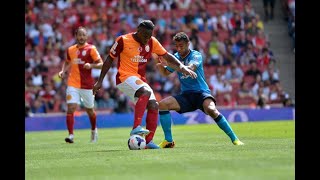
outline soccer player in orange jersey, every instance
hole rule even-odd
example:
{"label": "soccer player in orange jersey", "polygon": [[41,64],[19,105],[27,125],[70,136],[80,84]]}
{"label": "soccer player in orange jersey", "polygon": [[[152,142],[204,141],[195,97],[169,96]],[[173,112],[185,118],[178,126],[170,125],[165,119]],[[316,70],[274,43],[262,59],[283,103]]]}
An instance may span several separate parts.
{"label": "soccer player in orange jersey", "polygon": [[69,135],[65,140],[68,143],[74,143],[74,113],[76,109],[78,104],[80,104],[80,99],[82,99],[87,113],[89,117],[91,125],[91,142],[96,142],[98,137],[96,123],[96,114],[94,110],[94,96],[92,92],[94,80],[91,74],[91,69],[94,68],[101,69],[103,62],[101,58],[99,53],[94,45],[86,43],[88,38],[87,31],[84,27],[79,27],[75,33],[77,44],[70,46],[67,50],[67,58],[62,67],[62,69],[58,74],[60,78],[64,78],[67,71],[69,71],[66,94],[67,108],[66,122]]}
{"label": "soccer player in orange jersey", "polygon": [[[137,134],[145,135],[146,137],[147,149],[159,149],[159,146],[152,142],[157,126],[158,120],[158,111],[159,107],[152,89],[146,82],[146,65],[151,59],[152,53],[157,54],[160,58],[164,58],[174,69],[193,78],[198,77],[195,73],[182,64],[178,59],[164,49],[164,48],[156,38],[152,36],[154,25],[152,21],[148,20],[144,20],[139,23],[136,32],[129,33],[118,37],[112,47],[108,56],[104,62],[99,78],[93,88],[93,92],[94,94],[101,88],[103,79],[111,66],[115,58],[118,58],[118,72],[116,76],[116,82],[117,88],[130,97],[135,104],[134,115],[134,124],[130,135]],[[148,109],[146,119],[146,129],[141,127],[142,118],[146,109]]]}

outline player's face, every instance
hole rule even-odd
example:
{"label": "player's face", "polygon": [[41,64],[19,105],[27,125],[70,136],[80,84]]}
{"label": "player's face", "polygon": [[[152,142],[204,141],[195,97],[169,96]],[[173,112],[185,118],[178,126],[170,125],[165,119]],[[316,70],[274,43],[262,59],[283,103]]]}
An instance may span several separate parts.
{"label": "player's face", "polygon": [[82,29],[79,29],[76,35],[77,43],[80,45],[84,45],[86,43],[87,39],[87,34],[86,30]]}
{"label": "player's face", "polygon": [[175,45],[176,49],[179,54],[179,55],[183,57],[187,55],[189,51],[189,42],[181,41],[175,41]]}
{"label": "player's face", "polygon": [[143,28],[139,28],[137,32],[137,35],[141,44],[146,45],[147,43],[150,39],[152,35],[153,31],[151,30],[150,30]]}

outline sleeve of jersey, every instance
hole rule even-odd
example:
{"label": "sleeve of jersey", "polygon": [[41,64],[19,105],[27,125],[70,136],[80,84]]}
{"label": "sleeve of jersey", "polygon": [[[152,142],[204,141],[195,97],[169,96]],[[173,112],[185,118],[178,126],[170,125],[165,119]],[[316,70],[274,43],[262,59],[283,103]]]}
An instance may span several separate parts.
{"label": "sleeve of jersey", "polygon": [[202,56],[199,54],[195,54],[197,55],[194,55],[188,65],[194,64],[194,66],[195,64],[197,68],[201,63],[202,61]]}
{"label": "sleeve of jersey", "polygon": [[118,57],[121,52],[122,52],[124,44],[123,41],[123,39],[120,35],[116,40],[112,47],[111,48],[109,54],[112,58],[114,58]]}
{"label": "sleeve of jersey", "polygon": [[152,47],[153,47],[152,52],[160,56],[162,56],[166,54],[167,52],[166,50],[160,43],[156,38],[152,37],[152,44],[153,42]]}
{"label": "sleeve of jersey", "polygon": [[94,46],[92,46],[92,49],[90,53],[91,56],[94,61],[99,61],[97,60],[101,59],[100,55],[96,47]]}

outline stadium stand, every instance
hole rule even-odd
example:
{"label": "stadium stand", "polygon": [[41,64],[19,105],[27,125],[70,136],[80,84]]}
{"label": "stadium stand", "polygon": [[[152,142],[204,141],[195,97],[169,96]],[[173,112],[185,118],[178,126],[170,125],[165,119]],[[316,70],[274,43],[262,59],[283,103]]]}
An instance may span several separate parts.
{"label": "stadium stand", "polygon": [[[250,67],[250,61],[255,61],[260,72],[258,75],[263,77],[261,83],[256,80],[256,76],[245,75],[238,81],[225,80],[230,84],[232,89],[229,93],[222,92],[215,94],[220,108],[260,107],[262,94],[267,107],[278,106],[286,106],[285,100],[287,95],[281,87],[281,82],[277,75],[276,60],[268,45],[269,41],[264,35],[263,24],[258,15],[251,6],[250,0],[193,0],[187,1],[125,0],[50,0],[46,1],[40,0],[25,0],[25,99],[26,115],[41,113],[54,113],[66,111],[65,96],[66,81],[58,78],[57,74],[60,69],[65,58],[65,49],[76,41],[73,36],[74,29],[80,26],[86,26],[90,35],[89,42],[95,44],[103,59],[105,59],[116,37],[134,30],[139,21],[143,19],[151,19],[156,25],[154,36],[171,52],[175,52],[171,40],[173,34],[180,31],[187,32],[192,42],[190,48],[198,50],[203,54],[205,74],[211,89],[216,92],[214,82],[211,78],[216,74],[216,69],[221,69],[223,80],[232,62],[236,63],[244,75]],[[106,77],[102,89],[96,97],[96,106],[97,110],[119,113],[133,111],[132,105],[122,93],[115,88],[114,76],[117,72],[115,64]],[[157,72],[153,63],[149,63],[147,77],[159,100],[171,94],[178,92],[179,86],[173,78],[164,78]],[[245,91],[250,95],[241,96],[241,84],[248,84]],[[99,75],[99,71],[92,73],[96,79]],[[271,63],[274,68],[268,68]],[[231,69],[231,76],[235,75]],[[212,38],[217,35],[217,40]],[[79,111],[83,110],[80,105]]]}

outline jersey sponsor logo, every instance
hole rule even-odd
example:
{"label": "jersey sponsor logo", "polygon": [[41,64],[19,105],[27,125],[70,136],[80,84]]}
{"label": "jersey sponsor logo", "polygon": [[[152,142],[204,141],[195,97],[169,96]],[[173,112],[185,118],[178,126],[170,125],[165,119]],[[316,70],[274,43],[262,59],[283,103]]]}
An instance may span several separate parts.
{"label": "jersey sponsor logo", "polygon": [[148,52],[150,51],[150,49],[149,45],[146,45],[145,47],[145,51]]}
{"label": "jersey sponsor logo", "polygon": [[86,61],[82,61],[80,58],[76,58],[72,60],[73,64],[84,64],[85,62]]}
{"label": "jersey sponsor logo", "polygon": [[144,84],[143,83],[143,81],[139,79],[138,79],[134,82],[138,85]]}
{"label": "jersey sponsor logo", "polygon": [[118,44],[118,42],[115,42],[113,46],[111,48],[111,53],[115,55],[116,53],[116,51],[115,50]]}
{"label": "jersey sponsor logo", "polygon": [[147,59],[144,58],[144,56],[136,55],[132,58],[131,57],[131,61],[134,62],[140,62],[138,63],[143,62],[143,63],[148,61],[147,60]]}
{"label": "jersey sponsor logo", "polygon": [[72,97],[69,93],[66,97],[66,98],[68,101],[72,99]]}
{"label": "jersey sponsor logo", "polygon": [[183,75],[182,74],[181,79],[186,79],[190,77],[190,75]]}
{"label": "jersey sponsor logo", "polygon": [[86,51],[84,51],[86,50],[82,51],[82,56],[85,56],[86,55]]}

